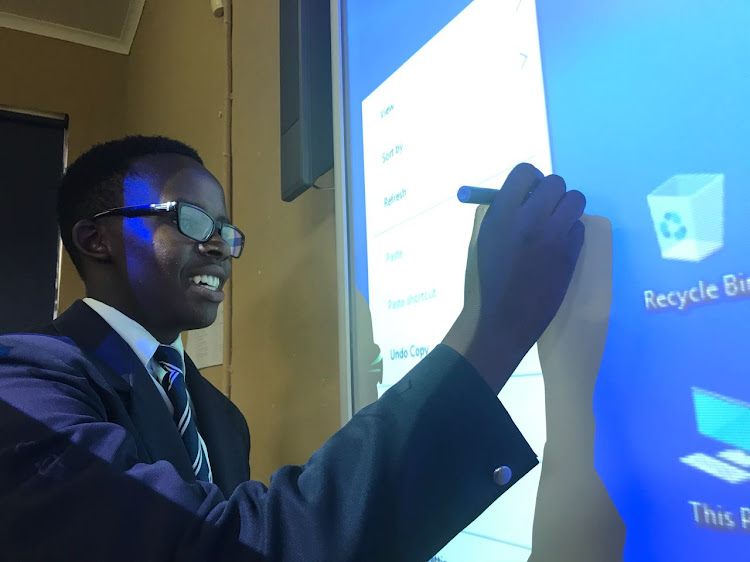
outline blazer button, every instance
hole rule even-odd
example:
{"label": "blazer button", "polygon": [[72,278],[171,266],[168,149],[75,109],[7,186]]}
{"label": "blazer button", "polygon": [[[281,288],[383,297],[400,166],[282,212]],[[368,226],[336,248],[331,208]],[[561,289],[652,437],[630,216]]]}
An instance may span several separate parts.
{"label": "blazer button", "polygon": [[507,484],[512,478],[512,473],[511,469],[507,466],[501,466],[494,471],[493,478],[496,484],[503,486]]}

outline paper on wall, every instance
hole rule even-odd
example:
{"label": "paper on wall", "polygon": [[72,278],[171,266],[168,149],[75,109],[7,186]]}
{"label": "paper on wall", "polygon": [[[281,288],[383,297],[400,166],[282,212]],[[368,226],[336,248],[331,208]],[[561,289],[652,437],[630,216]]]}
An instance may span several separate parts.
{"label": "paper on wall", "polygon": [[193,361],[198,369],[213,366],[221,365],[223,362],[223,342],[224,324],[223,320],[224,310],[224,306],[221,302],[218,307],[217,316],[215,322],[206,328],[190,331],[186,333],[186,339],[185,348],[187,353]]}

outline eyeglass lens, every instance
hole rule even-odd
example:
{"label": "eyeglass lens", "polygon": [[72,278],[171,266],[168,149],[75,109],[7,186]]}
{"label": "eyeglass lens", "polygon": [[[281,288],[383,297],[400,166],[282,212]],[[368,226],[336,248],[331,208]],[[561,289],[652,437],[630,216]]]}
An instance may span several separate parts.
{"label": "eyeglass lens", "polygon": [[[209,239],[212,234],[214,226],[213,218],[202,210],[192,206],[182,205],[178,207],[178,222],[180,230],[187,236],[199,241],[205,241]],[[230,252],[233,257],[238,257],[242,250],[242,237],[238,231],[231,225],[223,225],[220,233],[222,237],[228,244],[230,248]]]}

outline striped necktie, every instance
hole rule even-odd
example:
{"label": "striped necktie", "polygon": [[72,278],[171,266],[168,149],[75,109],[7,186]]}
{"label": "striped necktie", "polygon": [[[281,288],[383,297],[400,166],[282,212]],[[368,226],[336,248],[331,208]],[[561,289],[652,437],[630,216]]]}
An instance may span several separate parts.
{"label": "striped necktie", "polygon": [[196,424],[192,414],[186,387],[182,357],[176,349],[170,346],[160,345],[153,357],[166,372],[161,382],[164,389],[173,406],[173,418],[181,435],[191,461],[193,470],[198,480],[211,482],[210,468],[200,441]]}

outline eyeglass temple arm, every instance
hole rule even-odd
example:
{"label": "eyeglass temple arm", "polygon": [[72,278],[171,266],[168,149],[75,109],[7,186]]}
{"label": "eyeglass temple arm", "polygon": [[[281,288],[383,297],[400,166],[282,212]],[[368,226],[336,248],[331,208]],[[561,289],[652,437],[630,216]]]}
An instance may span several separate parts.
{"label": "eyeglass temple arm", "polygon": [[97,214],[92,217],[94,219],[100,218],[106,216],[120,216],[131,217],[157,214],[170,211],[176,207],[176,202],[168,202],[164,203],[121,207],[107,210]]}

